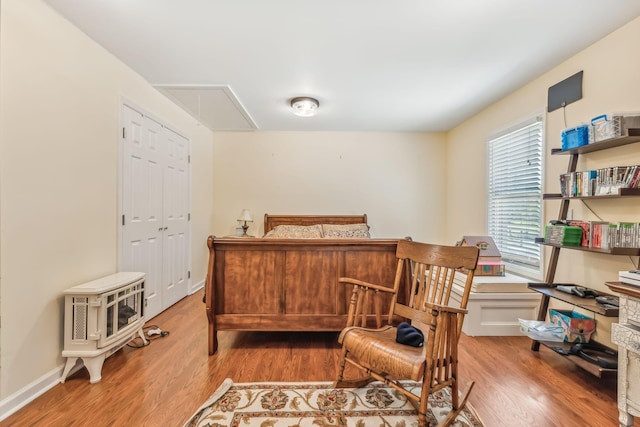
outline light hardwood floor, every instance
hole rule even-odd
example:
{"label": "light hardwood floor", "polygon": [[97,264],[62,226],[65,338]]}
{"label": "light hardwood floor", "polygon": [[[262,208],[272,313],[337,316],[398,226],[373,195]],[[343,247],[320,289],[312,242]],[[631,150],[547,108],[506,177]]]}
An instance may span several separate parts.
{"label": "light hardwood floor", "polygon": [[[201,291],[186,298],[147,323],[156,325],[170,332],[168,336],[154,340],[149,346],[139,349],[125,347],[104,362],[101,382],[90,385],[88,373],[83,369],[0,423],[1,426],[181,426],[226,377],[238,382],[269,381],[330,381],[334,379],[338,364],[339,352],[336,333],[291,333],[220,332],[219,352],[213,356],[207,355],[206,318]],[[461,380],[463,389],[470,380],[477,382],[469,400],[487,427],[600,427],[617,425],[616,390],[615,379],[604,381],[590,375],[546,348],[532,353],[527,337],[463,337],[460,342]]]}

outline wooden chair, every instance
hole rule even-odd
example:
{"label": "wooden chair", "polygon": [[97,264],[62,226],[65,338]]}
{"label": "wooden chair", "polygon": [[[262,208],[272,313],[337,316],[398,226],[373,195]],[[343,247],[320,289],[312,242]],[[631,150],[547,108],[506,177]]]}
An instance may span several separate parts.
{"label": "wooden chair", "polygon": [[[339,278],[340,283],[353,285],[353,289],[346,328],[340,334],[339,341],[342,345],[343,357],[340,365],[336,387],[360,387],[374,380],[382,381],[403,393],[418,411],[419,427],[427,427],[428,394],[450,386],[452,406],[450,413],[439,425],[446,426],[451,424],[465,405],[474,382],[472,382],[462,398],[458,396],[457,368],[458,361],[457,346],[463,322],[479,251],[475,246],[456,247],[435,245],[409,241],[399,241],[396,254],[398,260],[395,280],[392,288],[348,278]],[[414,347],[396,342],[396,327],[391,324],[397,321],[399,316],[423,331],[425,339],[423,347]],[[454,275],[457,268],[466,273],[466,282],[462,293],[460,307],[451,307],[450,302]],[[396,297],[401,284],[410,275],[411,292],[407,304],[399,304]],[[344,373],[347,361],[365,373],[367,377],[351,380],[344,380]],[[401,380],[422,381],[421,392],[419,396],[403,388]],[[377,301],[382,299],[391,300],[391,307],[385,312]],[[376,328],[366,328],[375,318]]]}

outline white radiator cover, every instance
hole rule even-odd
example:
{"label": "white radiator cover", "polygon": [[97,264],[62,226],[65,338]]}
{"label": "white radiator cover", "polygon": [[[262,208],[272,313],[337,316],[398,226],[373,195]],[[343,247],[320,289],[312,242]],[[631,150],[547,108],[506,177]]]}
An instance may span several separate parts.
{"label": "white radiator cover", "polygon": [[[536,319],[541,295],[528,289],[527,284],[529,280],[506,273],[506,276],[474,276],[473,284],[471,290],[467,307],[468,311],[464,321],[462,331],[469,336],[521,336],[519,319]],[[460,303],[466,276],[460,272],[456,272],[451,298],[456,303]]]}
{"label": "white radiator cover", "polygon": [[145,274],[140,272],[120,272],[70,288],[65,291],[64,349],[61,355],[67,359],[61,382],[64,382],[73,367],[81,360],[89,371],[91,384],[100,381],[102,364],[106,358],[118,350],[137,335],[147,344],[142,328],[144,324],[144,292]]}

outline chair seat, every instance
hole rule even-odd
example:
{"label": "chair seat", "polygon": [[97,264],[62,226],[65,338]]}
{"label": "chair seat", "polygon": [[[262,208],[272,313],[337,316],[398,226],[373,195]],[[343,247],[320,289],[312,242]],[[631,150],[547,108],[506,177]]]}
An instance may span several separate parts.
{"label": "chair seat", "polygon": [[339,336],[339,341],[349,353],[351,357],[365,367],[389,374],[392,378],[410,379],[414,381],[421,381],[423,376],[426,363],[425,354],[425,347],[413,347],[396,342],[397,329],[391,325],[378,329],[368,329],[354,326],[345,328]]}

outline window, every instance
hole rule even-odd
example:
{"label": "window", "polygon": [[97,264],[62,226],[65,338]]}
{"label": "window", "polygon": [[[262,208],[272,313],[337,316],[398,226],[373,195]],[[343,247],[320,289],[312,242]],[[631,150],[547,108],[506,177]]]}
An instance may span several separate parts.
{"label": "window", "polygon": [[519,273],[537,278],[541,277],[541,249],[539,244],[535,243],[535,238],[541,236],[542,216],[542,166],[543,122],[541,117],[535,117],[497,136],[490,138],[488,142],[488,181],[489,185],[488,216],[488,232],[497,244],[509,272]]}

